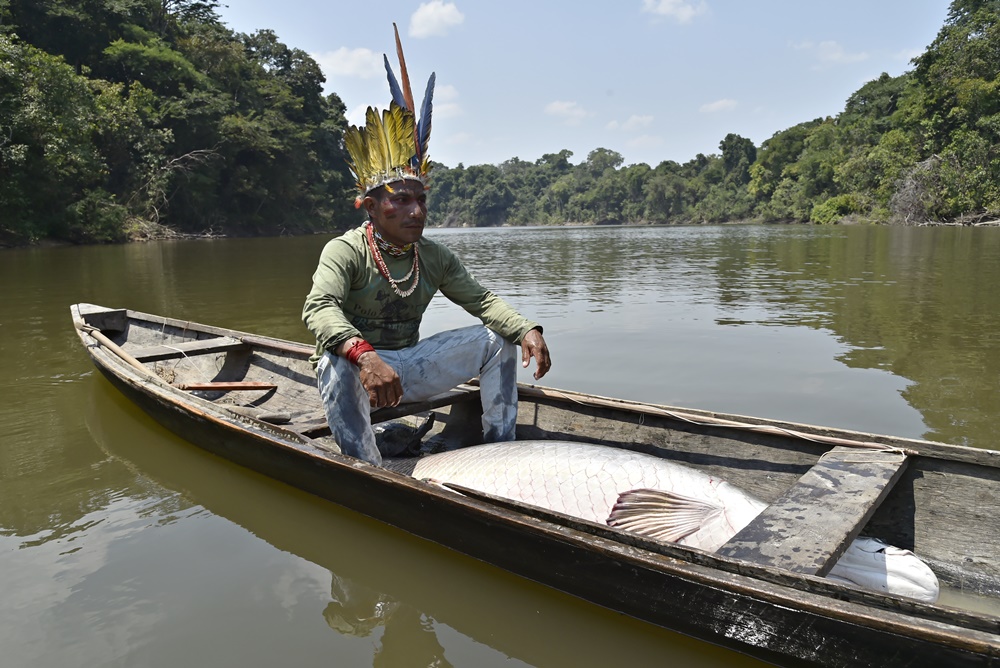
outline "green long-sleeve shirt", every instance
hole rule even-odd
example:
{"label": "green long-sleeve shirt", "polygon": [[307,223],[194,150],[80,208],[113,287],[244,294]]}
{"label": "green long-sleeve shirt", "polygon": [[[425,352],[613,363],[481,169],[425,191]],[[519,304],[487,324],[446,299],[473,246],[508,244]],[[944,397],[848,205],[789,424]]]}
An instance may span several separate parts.
{"label": "green long-sleeve shirt", "polygon": [[[419,283],[415,291],[405,298],[399,297],[380,273],[370,251],[363,224],[330,241],[323,249],[303,311],[303,322],[317,338],[317,360],[324,350],[334,351],[338,345],[355,336],[360,336],[377,348],[395,350],[417,344],[422,316],[437,290],[508,340],[518,344],[528,331],[540,326],[520,315],[500,298],[479,284],[450,249],[428,238],[421,238],[417,243],[419,254]],[[400,258],[382,254],[390,274],[395,278],[403,277],[413,265],[413,256],[409,253]],[[404,292],[412,285],[412,278],[399,286]]]}

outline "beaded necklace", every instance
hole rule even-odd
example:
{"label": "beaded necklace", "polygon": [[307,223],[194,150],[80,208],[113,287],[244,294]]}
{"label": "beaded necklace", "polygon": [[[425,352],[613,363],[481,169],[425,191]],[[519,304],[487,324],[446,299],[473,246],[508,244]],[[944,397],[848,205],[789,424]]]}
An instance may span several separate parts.
{"label": "beaded necklace", "polygon": [[395,258],[401,257],[410,251],[413,246],[413,242],[403,246],[399,246],[387,240],[380,234],[378,230],[373,228],[373,236],[376,244],[383,254],[387,254]]}
{"label": "beaded necklace", "polygon": [[[418,248],[416,244],[411,244],[414,256],[413,264],[405,276],[397,280],[392,278],[379,248],[380,244],[376,244],[374,227],[370,221],[366,223],[367,238],[370,250],[381,275],[388,281],[393,291],[401,298],[406,298],[414,292],[419,283],[420,274]],[[413,283],[407,290],[401,291],[398,286],[411,278],[413,275]]]}

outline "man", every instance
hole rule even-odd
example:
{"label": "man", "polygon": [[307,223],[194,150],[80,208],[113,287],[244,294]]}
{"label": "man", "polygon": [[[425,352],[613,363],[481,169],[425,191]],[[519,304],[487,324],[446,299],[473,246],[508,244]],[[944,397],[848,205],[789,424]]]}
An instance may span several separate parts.
{"label": "man", "polygon": [[[332,435],[344,453],[380,465],[381,461],[370,420],[370,409],[426,399],[479,376],[483,409],[484,442],[513,441],[517,406],[515,343],[521,346],[523,367],[534,357],[538,380],[550,369],[550,356],[539,325],[524,318],[494,294],[482,287],[448,248],[422,236],[427,215],[426,184],[430,165],[426,155],[434,74],[429,83],[420,123],[416,123],[397,34],[397,44],[405,90],[400,90],[386,59],[393,104],[380,115],[369,107],[364,128],[351,127],[344,135],[360,194],[356,203],[369,214],[366,223],[329,242],[323,250],[303,312],[303,321],[317,338],[317,379]],[[437,334],[421,341],[418,336],[421,318],[436,291],[440,292],[481,320],[484,324]]]}

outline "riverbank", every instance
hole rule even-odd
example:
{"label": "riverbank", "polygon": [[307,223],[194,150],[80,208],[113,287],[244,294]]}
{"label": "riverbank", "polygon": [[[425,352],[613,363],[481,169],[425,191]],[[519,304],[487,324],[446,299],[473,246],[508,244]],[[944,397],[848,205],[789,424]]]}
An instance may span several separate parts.
{"label": "riverbank", "polygon": [[[212,240],[232,238],[259,238],[309,236],[341,233],[346,230],[339,228],[307,232],[271,234],[229,234],[211,229],[198,233],[180,232],[162,224],[144,224],[129,231],[127,238],[122,242],[83,243],[54,239],[44,239],[22,244],[0,243],[0,251],[27,248],[42,248],[68,246],[111,245],[164,241],[195,240],[199,239]],[[820,225],[812,222],[789,219],[770,220],[752,219],[739,219],[728,221],[696,221],[668,222],[603,220],[598,222],[578,222],[568,221],[558,224],[537,226],[566,228],[575,227],[687,227],[752,225],[771,226],[802,226],[807,227]],[[854,215],[846,216],[828,225],[833,226],[940,227],[1000,227],[1000,218],[991,213],[967,214],[952,221],[932,221],[897,223],[887,223]],[[441,225],[428,225],[426,229],[471,229],[475,226]],[[493,227],[498,229],[520,227],[504,224]]]}

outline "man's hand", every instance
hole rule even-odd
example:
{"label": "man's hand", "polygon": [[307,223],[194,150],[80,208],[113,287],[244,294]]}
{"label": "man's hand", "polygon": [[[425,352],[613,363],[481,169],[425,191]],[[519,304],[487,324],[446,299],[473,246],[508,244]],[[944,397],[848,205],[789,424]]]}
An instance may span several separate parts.
{"label": "man's hand", "polygon": [[383,361],[376,352],[368,352],[361,355],[359,359],[360,381],[368,393],[370,404],[373,408],[380,408],[398,405],[402,399],[403,393],[401,381],[395,370]]}
{"label": "man's hand", "polygon": [[526,333],[521,342],[522,356],[522,367],[527,368],[532,357],[536,360],[536,370],[533,376],[536,380],[540,379],[547,373],[551,366],[551,361],[548,349],[541,332],[537,329],[533,329]]}
{"label": "man's hand", "polygon": [[[400,378],[393,368],[386,364],[376,352],[372,351],[363,354],[356,360],[359,368],[361,382],[368,394],[371,407],[378,408],[398,405],[402,398],[403,392]],[[338,356],[346,357],[349,350],[354,344],[364,341],[358,337],[354,337],[340,344],[336,351]]]}

